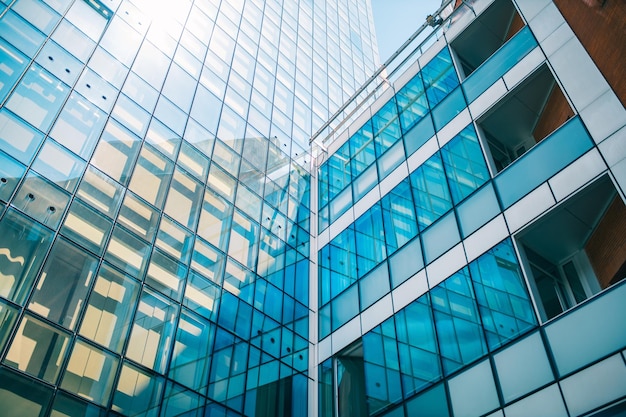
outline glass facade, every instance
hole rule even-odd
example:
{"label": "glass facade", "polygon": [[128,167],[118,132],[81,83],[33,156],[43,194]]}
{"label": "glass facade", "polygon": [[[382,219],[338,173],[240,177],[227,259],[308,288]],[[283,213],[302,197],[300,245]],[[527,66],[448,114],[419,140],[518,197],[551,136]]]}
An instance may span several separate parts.
{"label": "glass facade", "polygon": [[[624,413],[626,378],[626,289],[625,110],[593,64],[569,65],[567,58],[586,54],[551,1],[479,0],[443,4],[413,52],[400,56],[402,71],[380,72],[369,1],[189,0],[175,2],[136,0],[0,0],[0,405],[5,416],[349,416],[605,416]],[[580,90],[581,79],[597,87]]]}

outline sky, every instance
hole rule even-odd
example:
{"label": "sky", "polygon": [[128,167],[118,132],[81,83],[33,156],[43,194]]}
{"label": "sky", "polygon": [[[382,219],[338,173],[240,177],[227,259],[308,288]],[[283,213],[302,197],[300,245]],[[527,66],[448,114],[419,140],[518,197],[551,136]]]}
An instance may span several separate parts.
{"label": "sky", "polygon": [[424,23],[427,15],[431,14],[437,10],[441,4],[441,0],[371,0],[373,12],[374,21],[379,48],[380,62],[383,63]]}

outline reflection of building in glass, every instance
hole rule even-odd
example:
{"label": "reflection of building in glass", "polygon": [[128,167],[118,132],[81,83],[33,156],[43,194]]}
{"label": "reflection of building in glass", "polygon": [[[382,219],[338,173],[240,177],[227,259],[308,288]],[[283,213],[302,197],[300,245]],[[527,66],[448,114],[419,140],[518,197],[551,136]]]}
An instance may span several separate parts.
{"label": "reflection of building in glass", "polygon": [[[626,18],[618,1],[482,0],[444,2],[395,60],[378,69],[368,1],[284,2],[273,0],[147,2],[138,0],[19,0],[0,4],[0,407],[6,416],[388,416],[609,416],[626,414],[626,206],[626,112],[623,106],[623,41],[609,51],[598,44],[624,35],[613,27]],[[596,38],[580,20],[584,13],[593,13]]]}

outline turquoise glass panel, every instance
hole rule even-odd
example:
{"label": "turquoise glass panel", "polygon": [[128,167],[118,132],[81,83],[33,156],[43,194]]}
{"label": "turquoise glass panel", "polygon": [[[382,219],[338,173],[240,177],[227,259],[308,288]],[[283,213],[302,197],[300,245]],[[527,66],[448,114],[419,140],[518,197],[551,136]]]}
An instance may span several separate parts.
{"label": "turquoise glass panel", "polygon": [[424,256],[426,264],[428,264],[450,249],[461,240],[454,212],[451,212],[443,217],[422,233],[422,239],[424,251]]}
{"label": "turquoise glass panel", "polygon": [[374,162],[376,157],[375,153],[372,128],[371,119],[354,135],[349,140],[352,172],[355,177],[361,173]]}
{"label": "turquoise glass panel", "polygon": [[410,182],[407,178],[397,186],[381,200],[385,235],[387,246],[387,253],[390,255],[417,235],[417,220],[411,192]]}
{"label": "turquoise glass panel", "polygon": [[350,165],[350,159],[348,142],[346,142],[339,150],[329,157],[328,163],[328,169],[329,198],[332,199],[351,183],[352,175]]}
{"label": "turquoise glass panel", "polygon": [[404,135],[404,140],[406,155],[410,156],[435,135],[435,132],[430,114],[428,114],[418,122],[409,130]]}
{"label": "turquoise glass panel", "polygon": [[355,238],[355,234],[353,226],[346,229],[331,241],[329,254],[331,275],[330,274],[331,293],[331,298],[333,298],[351,284],[357,280],[357,262]]}
{"label": "turquoise glass panel", "polygon": [[412,276],[424,267],[424,263],[422,255],[421,242],[418,236],[408,243],[391,256],[389,260],[391,277],[391,283],[393,288],[395,288]]}
{"label": "turquoise glass panel", "polygon": [[428,113],[429,110],[423,82],[420,72],[414,77],[396,94],[396,99],[400,115],[400,119],[403,133],[407,132]]}
{"label": "turquoise glass panel", "polygon": [[398,356],[398,346],[396,342],[396,334],[393,317],[363,336],[363,352],[365,379],[365,389],[370,415],[377,413],[391,404],[398,402],[402,399],[400,368]]}
{"label": "turquoise glass panel", "polygon": [[489,179],[489,175],[482,151],[475,132],[473,125],[470,124],[454,138],[441,149],[442,158],[449,184],[453,202],[457,204],[482,185]]}
{"label": "turquoise glass panel", "polygon": [[395,98],[391,98],[372,118],[372,123],[376,155],[380,156],[395,143],[400,139],[401,135],[400,125],[398,117],[398,111]]}
{"label": "turquoise glass panel", "polygon": [[366,309],[373,304],[390,291],[388,266],[386,262],[383,263],[359,280],[359,287],[361,311]]}
{"label": "turquoise glass panel", "polygon": [[0,110],[0,148],[5,152],[24,164],[29,164],[35,154],[43,139],[43,135],[23,120],[4,108]]}
{"label": "turquoise glass panel", "polygon": [[524,284],[520,268],[511,241],[507,240],[492,249],[470,264],[470,271],[486,337],[491,351],[514,339],[536,326],[537,322],[532,305]]}
{"label": "turquoise glass panel", "polygon": [[428,295],[424,295],[396,314],[395,319],[403,393],[405,398],[429,386],[441,378],[442,374],[438,352],[434,321]]}
{"label": "turquoise glass panel", "polygon": [[0,201],[8,202],[25,172],[25,167],[4,153],[0,151]]}
{"label": "turquoise glass panel", "polygon": [[331,319],[332,331],[336,330],[354,317],[359,314],[359,297],[358,286],[354,285],[345,291],[331,302]]}
{"label": "turquoise glass panel", "polygon": [[457,115],[467,107],[461,88],[457,88],[441,101],[432,111],[432,116],[436,130],[440,130]]}
{"label": "turquoise glass panel", "polygon": [[358,278],[362,277],[366,274],[379,263],[387,257],[384,235],[384,230],[382,216],[382,212],[380,204],[376,204],[358,219],[354,223],[356,246],[356,267]]}
{"label": "turquoise glass panel", "polygon": [[457,213],[461,232],[464,238],[468,236],[501,212],[494,188],[491,182],[482,188],[457,207]]}
{"label": "turquoise glass panel", "polygon": [[6,97],[14,85],[17,81],[28,64],[28,58],[21,53],[9,43],[0,38],[0,61],[3,65],[0,68],[0,103],[3,102]]}
{"label": "turquoise glass panel", "polygon": [[435,107],[440,102],[459,85],[459,81],[453,65],[450,50],[446,47],[441,50],[429,63],[425,65],[421,72],[424,83],[429,104],[431,109]]}
{"label": "turquoise glass panel", "polygon": [[449,417],[450,413],[448,407],[448,403],[445,385],[442,383],[430,390],[413,398],[406,403],[407,416],[419,416],[421,415],[431,417]]}
{"label": "turquoise glass panel", "polygon": [[528,26],[526,26],[508,41],[463,82],[463,88],[470,103],[491,86],[497,79],[501,77],[510,69],[524,58],[531,50],[537,46],[537,42]]}
{"label": "turquoise glass panel", "polygon": [[8,10],[6,14],[0,19],[0,35],[23,53],[33,58],[39,48],[45,40],[45,35],[28,23],[12,10]]}
{"label": "turquoise glass panel", "polygon": [[504,209],[508,208],[515,202],[579,157],[592,147],[593,143],[579,117],[575,117],[562,126],[508,167],[495,178],[496,188]]}
{"label": "turquoise glass panel", "polygon": [[468,269],[464,268],[447,279],[442,283],[430,291],[431,298],[444,374],[448,375],[479,358],[487,353],[487,346],[485,342],[477,305],[473,292]]}
{"label": "turquoise glass panel", "polygon": [[452,203],[450,193],[443,168],[443,164],[439,153],[436,153],[411,174],[410,178],[417,217],[420,230],[423,230],[452,208]]}

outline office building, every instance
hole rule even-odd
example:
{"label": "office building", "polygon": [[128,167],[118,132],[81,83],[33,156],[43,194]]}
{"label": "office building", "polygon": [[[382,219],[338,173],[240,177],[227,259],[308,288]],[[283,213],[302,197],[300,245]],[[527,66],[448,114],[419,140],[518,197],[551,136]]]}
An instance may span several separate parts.
{"label": "office building", "polygon": [[312,192],[318,229],[315,259],[318,269],[318,310],[319,411],[320,416],[508,416],[626,416],[626,284],[626,206],[626,113],[624,109],[625,3],[617,1],[479,0],[456,2],[453,14],[446,7],[427,20],[437,29],[403,55],[401,63],[386,69],[386,80],[377,84],[381,96],[372,104],[363,105],[335,129],[312,138],[319,168]]}
{"label": "office building", "polygon": [[0,3],[0,367],[0,415],[9,416],[161,415],[166,416],[305,415],[308,408],[309,342],[310,137],[376,69],[378,59],[369,3],[364,1],[202,0],[161,1],[149,0],[5,0]]}
{"label": "office building", "polygon": [[347,0],[322,2],[265,0],[162,2],[131,0],[5,0],[0,8],[0,407],[7,416],[391,416],[617,416],[626,414],[626,207],[626,119],[624,85],[624,6],[618,0],[469,0],[443,3],[395,56],[378,69],[369,2]]}

